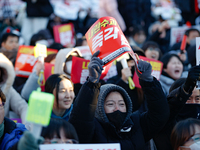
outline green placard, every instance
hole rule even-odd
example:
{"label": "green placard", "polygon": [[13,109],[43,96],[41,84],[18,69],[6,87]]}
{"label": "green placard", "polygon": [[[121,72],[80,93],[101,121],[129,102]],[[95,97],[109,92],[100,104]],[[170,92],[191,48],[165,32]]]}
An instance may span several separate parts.
{"label": "green placard", "polygon": [[51,116],[54,100],[54,95],[49,93],[41,92],[41,90],[39,87],[37,91],[33,91],[30,96],[28,106],[28,110],[26,118],[27,121],[30,122],[38,124],[45,126],[47,126],[49,123]]}
{"label": "green placard", "polygon": [[40,56],[45,57],[47,56],[47,49],[46,45],[44,45],[37,43],[35,47],[34,48],[34,55],[36,58]]}

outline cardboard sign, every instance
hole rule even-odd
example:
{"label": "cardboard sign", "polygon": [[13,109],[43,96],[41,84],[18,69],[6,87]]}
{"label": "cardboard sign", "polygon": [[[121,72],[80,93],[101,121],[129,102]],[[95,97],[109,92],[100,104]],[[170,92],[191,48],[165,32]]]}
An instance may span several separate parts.
{"label": "cardboard sign", "polygon": [[[196,37],[196,65],[200,65],[200,37]],[[200,89],[200,81],[197,81],[196,88],[199,89]]]}
{"label": "cardboard sign", "polygon": [[[162,72],[163,64],[161,61],[156,61],[158,60],[151,59],[141,56],[139,56],[139,58],[150,63],[152,67],[152,71],[151,75],[153,76],[158,80],[159,80]],[[135,87],[141,88],[140,84],[139,83],[139,79],[135,71],[133,78],[133,82],[135,83]]]}
{"label": "cardboard sign", "polygon": [[[89,75],[88,65],[89,65],[90,60],[86,60],[78,57],[72,57],[72,66],[71,75],[71,79],[74,84],[77,83],[79,83],[84,84],[86,80]],[[111,66],[111,64],[106,66],[105,65],[103,72],[102,70],[102,74],[100,78],[101,79],[103,79],[106,75],[108,71]]]}
{"label": "cardboard sign", "polygon": [[133,53],[131,48],[128,42],[120,28],[115,19],[111,17],[102,17],[95,22],[87,32],[86,35],[86,39],[90,48],[92,54],[94,54],[96,51],[100,50],[100,54],[97,56],[106,64],[111,62],[123,54],[127,52],[131,52]]}
{"label": "cardboard sign", "polygon": [[[44,80],[42,81],[45,81],[45,83],[49,76],[52,76],[50,75],[54,74],[54,64],[46,63],[44,65]],[[44,91],[45,87],[43,86],[41,86],[41,90]],[[43,85],[43,82],[42,83]]]}
{"label": "cardboard sign", "polygon": [[75,40],[74,36],[75,34],[74,27],[72,23],[68,23],[70,24],[57,25],[53,27],[54,36],[55,42],[60,43],[64,46],[67,47],[69,45],[73,45],[74,47],[75,43]]}
{"label": "cardboard sign", "polygon": [[104,144],[100,143],[102,144],[43,144],[39,146],[40,150],[121,150],[120,145],[119,143],[113,144]]}
{"label": "cardboard sign", "polygon": [[[15,70],[16,76],[24,77],[28,78],[28,77],[32,72],[33,68],[37,61],[37,59],[38,58],[34,57],[34,46],[25,46],[23,45],[19,47],[18,53],[16,59],[15,66]],[[57,50],[51,49],[47,49],[47,55],[55,53],[57,53]]]}
{"label": "cardboard sign", "polygon": [[51,116],[54,100],[54,95],[49,93],[41,92],[38,89],[37,91],[33,91],[30,96],[28,104],[28,109],[26,119],[29,122],[42,125],[45,126],[47,126],[49,123]]}

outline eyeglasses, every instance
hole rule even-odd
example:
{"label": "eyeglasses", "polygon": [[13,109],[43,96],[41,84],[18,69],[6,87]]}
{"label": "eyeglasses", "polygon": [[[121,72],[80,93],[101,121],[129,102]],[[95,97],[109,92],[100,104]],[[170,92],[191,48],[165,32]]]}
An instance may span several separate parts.
{"label": "eyeglasses", "polygon": [[4,107],[5,103],[6,102],[2,102],[2,104],[0,104],[0,107]]}
{"label": "eyeglasses", "polygon": [[148,47],[147,50],[153,51],[154,50],[159,52],[161,50],[158,48]]}
{"label": "eyeglasses", "polygon": [[[199,145],[200,137],[200,133],[199,133],[197,134],[196,134],[189,138],[184,144],[189,141],[193,141],[194,143],[198,143]],[[179,147],[186,148],[190,148],[186,146],[181,146]]]}
{"label": "eyeglasses", "polygon": [[63,140],[56,138],[55,138],[51,140],[46,140],[45,139],[44,144],[59,144],[63,143],[68,144],[76,144],[80,143],[76,140],[72,139]]}

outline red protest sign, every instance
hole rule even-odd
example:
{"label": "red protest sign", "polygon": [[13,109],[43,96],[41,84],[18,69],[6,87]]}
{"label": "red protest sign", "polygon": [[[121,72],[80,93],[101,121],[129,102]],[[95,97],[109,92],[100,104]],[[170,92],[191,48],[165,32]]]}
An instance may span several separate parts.
{"label": "red protest sign", "polygon": [[100,55],[99,53],[98,57],[103,60],[104,64],[110,63],[111,62],[123,54],[127,52],[132,52],[132,50],[128,42],[120,28],[115,19],[111,17],[102,17],[95,22],[87,32],[86,35],[86,39],[90,48],[92,54],[93,54],[97,51],[100,50]]}
{"label": "red protest sign", "polygon": [[184,51],[186,46],[187,35],[184,35],[182,41],[180,49],[182,51]]}
{"label": "red protest sign", "polygon": [[[152,67],[152,71],[151,75],[154,76],[158,81],[160,78],[160,76],[162,72],[163,64],[162,62],[157,60],[151,59],[141,56],[139,56],[139,58],[150,63]],[[139,83],[139,79],[135,71],[133,78],[133,81],[135,85],[135,87],[141,88],[141,87]]]}
{"label": "red protest sign", "polygon": [[64,46],[73,45],[74,47],[75,43],[75,39],[74,36],[75,34],[74,27],[72,23],[67,23],[69,24],[58,25],[54,26],[53,29],[55,42],[60,43]]}
{"label": "red protest sign", "polygon": [[[72,64],[71,75],[71,79],[74,84],[77,83],[79,83],[84,84],[89,74],[88,66],[90,61],[91,60],[87,60],[82,58],[76,57],[72,57]],[[111,64],[109,65],[107,65],[102,72],[102,74],[100,78],[101,79],[103,79],[106,75],[108,71],[111,66]]]}
{"label": "red protest sign", "polygon": [[[44,80],[43,80],[45,83],[49,76],[51,76],[53,73],[54,75],[54,64],[46,63],[44,63]],[[45,87],[44,89],[44,86],[41,86],[41,90],[44,91]],[[42,83],[43,85],[43,82]]]}
{"label": "red protest sign", "polygon": [[[32,72],[32,70],[34,66],[37,61],[37,58],[34,57],[34,46],[25,46],[23,45],[19,47],[18,53],[16,59],[15,66],[15,70],[16,76],[24,77],[28,78],[28,77]],[[57,50],[51,49],[47,49],[47,55],[54,53],[57,53]]]}

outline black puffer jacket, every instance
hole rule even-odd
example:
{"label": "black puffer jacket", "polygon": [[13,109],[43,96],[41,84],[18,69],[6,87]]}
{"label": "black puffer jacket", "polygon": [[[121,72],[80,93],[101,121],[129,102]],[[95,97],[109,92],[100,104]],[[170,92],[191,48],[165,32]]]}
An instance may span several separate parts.
{"label": "black puffer jacket", "polygon": [[[142,150],[145,146],[145,142],[149,141],[154,135],[160,131],[165,124],[168,119],[169,113],[167,101],[161,87],[159,82],[154,78],[154,81],[148,82],[140,80],[140,83],[142,87],[146,97],[148,103],[149,109],[146,113],[140,114],[137,112],[131,113],[132,111],[131,101],[126,91],[122,88],[116,85],[111,84],[103,85],[100,91],[100,84],[95,84],[87,81],[80,90],[69,120],[74,126],[78,134],[80,143],[120,143],[122,150]],[[126,104],[127,110],[127,115],[123,125],[121,129],[117,130],[109,121],[105,113],[104,106],[104,101],[106,96],[114,90],[120,92],[124,99]]]}
{"label": "black puffer jacket", "polygon": [[189,98],[191,96],[191,92],[190,94],[186,94],[183,90],[183,87],[179,87],[170,92],[170,93],[167,98],[170,110],[170,116],[168,121],[162,130],[154,137],[154,141],[156,145],[157,149],[158,150],[173,150],[172,145],[171,147],[170,139],[171,133],[174,127],[177,122],[176,117],[177,119],[178,114],[184,106],[186,102]]}

